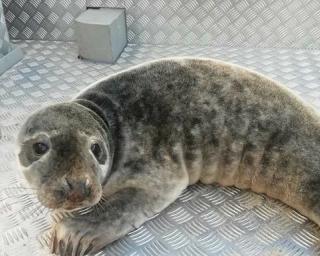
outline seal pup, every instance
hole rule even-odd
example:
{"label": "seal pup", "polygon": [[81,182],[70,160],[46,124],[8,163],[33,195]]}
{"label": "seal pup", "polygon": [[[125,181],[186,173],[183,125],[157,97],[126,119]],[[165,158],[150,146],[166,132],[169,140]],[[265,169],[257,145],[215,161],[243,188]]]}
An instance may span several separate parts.
{"label": "seal pup", "polygon": [[32,187],[37,189],[38,198],[44,206],[58,210],[96,209],[85,214],[65,218],[53,226],[51,249],[53,253],[64,255],[81,255],[95,253],[110,243],[123,236],[165,208],[177,198],[186,187],[199,181],[208,184],[217,183],[263,193],[280,200],[296,209],[319,225],[320,219],[320,116],[309,106],[280,84],[262,75],[238,66],[215,60],[191,58],[172,58],[146,63],[108,77],[95,83],[69,102],[52,105],[42,109],[30,116],[22,127],[18,137],[19,151],[18,156],[23,173]]}

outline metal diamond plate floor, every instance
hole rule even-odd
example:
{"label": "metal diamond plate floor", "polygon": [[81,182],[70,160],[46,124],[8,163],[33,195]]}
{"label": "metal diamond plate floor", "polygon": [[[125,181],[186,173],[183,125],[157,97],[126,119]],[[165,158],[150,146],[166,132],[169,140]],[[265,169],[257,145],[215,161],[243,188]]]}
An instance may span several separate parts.
{"label": "metal diamond plate floor", "polygon": [[[17,41],[26,54],[23,60],[0,77],[0,238],[0,255],[48,255],[47,251],[41,247],[47,237],[39,235],[48,228],[48,212],[38,207],[30,191],[16,188],[24,185],[16,165],[14,150],[14,139],[20,125],[27,115],[44,104],[63,101],[69,99],[82,89],[99,78],[145,61],[168,56],[184,56],[188,55],[217,58],[239,64],[256,70],[284,83],[303,98],[313,104],[320,112],[320,51],[280,49],[242,49],[226,48],[138,45],[128,45],[116,65],[97,64],[77,59],[77,49],[74,43],[56,42]],[[276,256],[320,255],[320,229],[295,211],[279,202],[260,195],[234,188],[225,188],[198,184],[186,190],[177,201],[156,217],[122,239],[107,247],[100,255],[120,256],[173,255],[213,255],[232,256],[249,255]]]}

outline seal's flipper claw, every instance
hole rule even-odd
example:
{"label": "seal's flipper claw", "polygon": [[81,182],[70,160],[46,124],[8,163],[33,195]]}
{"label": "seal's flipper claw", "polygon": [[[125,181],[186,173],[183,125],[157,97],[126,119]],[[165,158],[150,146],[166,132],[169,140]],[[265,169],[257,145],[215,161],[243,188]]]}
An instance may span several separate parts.
{"label": "seal's flipper claw", "polygon": [[72,249],[71,235],[70,233],[67,239],[65,244],[64,253],[63,255],[67,256],[71,255]]}
{"label": "seal's flipper claw", "polygon": [[83,255],[90,255],[91,250],[92,252],[93,247],[94,247],[92,243],[90,243],[88,247],[83,251]]}
{"label": "seal's flipper claw", "polygon": [[59,254],[60,256],[64,256],[65,255],[65,251],[66,245],[64,241],[65,240],[60,240],[58,244],[58,248]]}
{"label": "seal's flipper claw", "polygon": [[56,252],[57,242],[56,229],[53,229],[51,237],[51,241],[49,246],[51,253],[56,254],[57,250]]}
{"label": "seal's flipper claw", "polygon": [[79,254],[79,246],[81,250],[81,242],[80,244],[81,239],[83,236],[80,232],[79,234],[75,236],[73,243],[73,245],[72,256],[78,256]]}

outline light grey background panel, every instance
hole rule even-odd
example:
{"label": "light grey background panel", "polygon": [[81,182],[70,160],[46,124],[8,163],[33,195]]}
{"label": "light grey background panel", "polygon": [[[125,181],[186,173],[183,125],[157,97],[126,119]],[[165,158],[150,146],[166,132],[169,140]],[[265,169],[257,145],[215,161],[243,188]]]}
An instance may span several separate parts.
{"label": "light grey background panel", "polygon": [[[251,68],[282,82],[320,111],[320,50],[266,49],[221,48],[189,46],[128,45],[115,65],[110,65],[94,63],[77,59],[77,48],[74,43],[64,42],[23,41],[18,43],[26,53],[25,59],[0,77],[0,155],[0,255],[15,256],[27,255],[44,256],[48,255],[37,239],[44,243],[47,238],[39,235],[48,228],[48,210],[41,207],[31,191],[18,187],[25,187],[15,159],[15,138],[21,124],[30,113],[45,105],[68,100],[91,83],[105,76],[146,61],[163,57],[188,55],[217,58]],[[179,199],[159,215],[128,235],[109,246],[98,256],[156,256],[160,255],[185,256],[320,256],[320,229],[297,212],[277,201],[272,200],[264,196],[233,188],[225,188],[198,184],[188,188]]]}
{"label": "light grey background panel", "polygon": [[0,0],[0,75],[4,72],[9,68],[18,62],[23,56],[21,49],[14,47],[14,45],[10,42],[7,28],[2,4],[2,0]]}
{"label": "light grey background panel", "polygon": [[2,1],[0,0],[0,58],[5,55],[10,51],[12,50],[12,46],[11,46],[7,29],[6,25],[5,18],[3,10]]}
{"label": "light grey background panel", "polygon": [[316,0],[196,0],[80,0],[74,1],[68,0],[5,0],[4,2],[9,31],[11,38],[30,39],[61,40],[74,40],[73,21],[86,6],[125,7],[127,10],[128,39],[130,43],[171,44],[184,44],[243,47],[284,47],[307,48],[320,48],[320,1]]}

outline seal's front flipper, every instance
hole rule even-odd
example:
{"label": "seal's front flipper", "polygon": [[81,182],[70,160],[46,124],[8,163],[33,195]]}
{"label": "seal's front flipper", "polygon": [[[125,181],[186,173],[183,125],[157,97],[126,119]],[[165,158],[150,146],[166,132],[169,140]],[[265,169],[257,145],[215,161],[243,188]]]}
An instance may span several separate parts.
{"label": "seal's front flipper", "polygon": [[71,255],[76,256],[96,253],[112,242],[125,235],[132,230],[138,227],[151,217],[165,208],[182,192],[182,187],[175,183],[174,178],[172,181],[163,183],[160,187],[155,187],[152,189],[129,187],[121,189],[106,200],[96,210],[99,214],[94,211],[85,215],[81,215],[77,217],[64,219],[53,227],[51,246],[51,252],[60,255]]}

